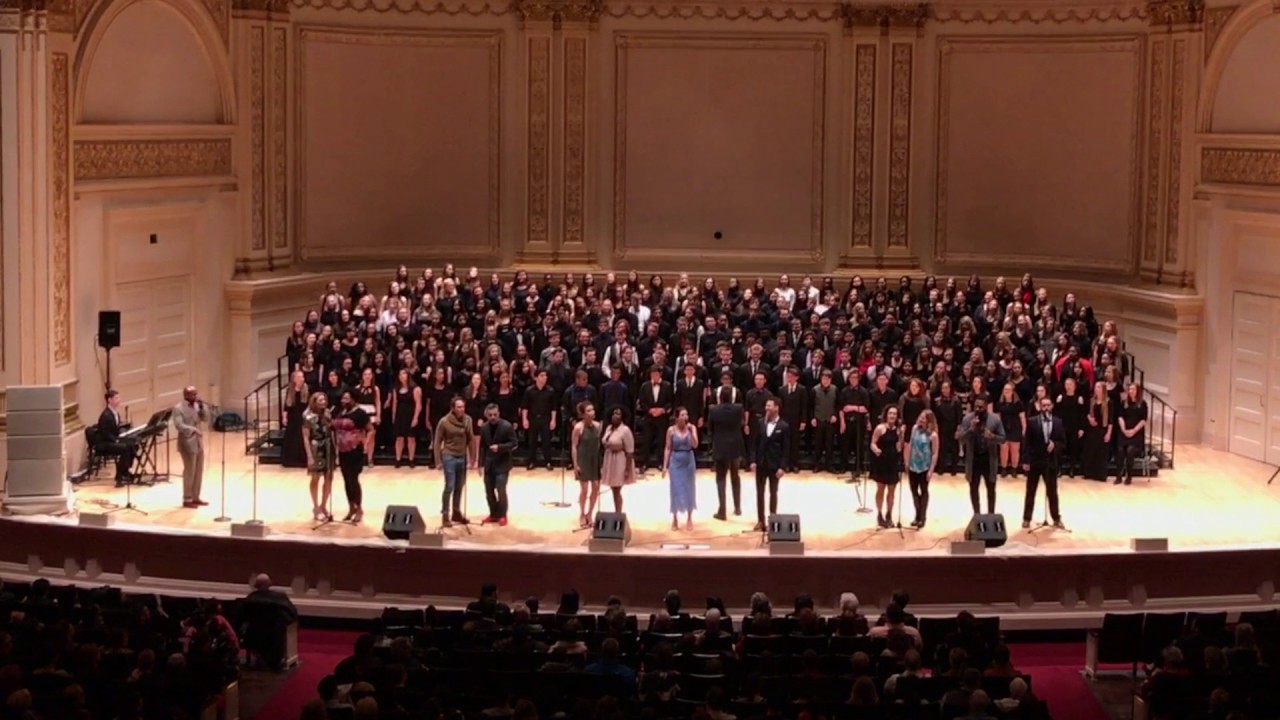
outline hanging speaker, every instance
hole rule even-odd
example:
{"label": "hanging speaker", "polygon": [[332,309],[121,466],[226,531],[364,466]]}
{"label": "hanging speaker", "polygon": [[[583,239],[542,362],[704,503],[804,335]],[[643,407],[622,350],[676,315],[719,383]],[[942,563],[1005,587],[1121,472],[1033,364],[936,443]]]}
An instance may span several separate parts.
{"label": "hanging speaker", "polygon": [[111,349],[119,347],[121,343],[121,312],[108,310],[98,312],[98,329],[97,334],[99,347],[106,349]]}

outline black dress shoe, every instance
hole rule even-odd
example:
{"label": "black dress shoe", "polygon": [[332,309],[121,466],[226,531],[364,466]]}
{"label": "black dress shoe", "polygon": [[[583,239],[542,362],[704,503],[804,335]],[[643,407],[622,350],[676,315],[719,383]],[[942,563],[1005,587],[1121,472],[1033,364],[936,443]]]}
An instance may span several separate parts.
{"label": "black dress shoe", "polygon": [[713,515],[713,518],[717,520],[723,521],[727,520],[727,516],[723,510],[721,510]]}

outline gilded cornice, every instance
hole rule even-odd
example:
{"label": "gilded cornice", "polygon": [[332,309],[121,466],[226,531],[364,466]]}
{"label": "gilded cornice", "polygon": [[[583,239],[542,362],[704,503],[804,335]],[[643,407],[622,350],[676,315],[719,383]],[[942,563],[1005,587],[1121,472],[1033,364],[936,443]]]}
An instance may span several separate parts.
{"label": "gilded cornice", "polygon": [[911,4],[896,4],[864,5],[842,4],[845,27],[876,27],[886,30],[890,28],[921,28],[930,15],[930,6],[926,3],[915,3]]}
{"label": "gilded cornice", "polygon": [[1280,187],[1280,150],[1264,149],[1238,149],[1214,147],[1204,147],[1201,152],[1201,178],[1204,183]]}
{"label": "gilded cornice", "polygon": [[1147,0],[1147,13],[1149,23],[1153,26],[1162,26],[1169,27],[1178,26],[1197,25],[1203,21],[1204,13],[1204,0]]}
{"label": "gilded cornice", "polygon": [[598,20],[603,9],[603,0],[511,0],[511,11],[517,15],[522,22],[545,23],[549,22],[557,26],[564,22],[577,23],[593,23]]}
{"label": "gilded cornice", "polygon": [[937,0],[930,5],[930,22],[990,25],[1003,24],[1058,25],[1071,24],[1106,24],[1145,20],[1148,16],[1146,6],[1139,0],[1078,0],[1074,2],[980,2]]}
{"label": "gilded cornice", "polygon": [[1203,52],[1204,60],[1207,61],[1218,38],[1229,20],[1239,8],[1238,6],[1208,8],[1204,15],[1204,33]]}
{"label": "gilded cornice", "polygon": [[218,139],[112,140],[81,140],[74,144],[75,180],[80,181],[225,176],[232,174],[232,141],[228,138]]}
{"label": "gilded cornice", "polygon": [[[240,12],[267,13],[274,14],[289,13],[291,3],[287,0],[231,0],[232,10]],[[225,2],[225,0],[202,0],[208,5]]]}

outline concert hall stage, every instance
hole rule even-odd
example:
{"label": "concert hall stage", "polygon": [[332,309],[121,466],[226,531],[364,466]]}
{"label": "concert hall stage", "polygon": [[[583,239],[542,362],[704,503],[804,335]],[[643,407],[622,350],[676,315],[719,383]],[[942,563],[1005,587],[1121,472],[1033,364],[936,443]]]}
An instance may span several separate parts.
{"label": "concert hall stage", "polygon": [[[231,539],[228,524],[214,521],[221,511],[219,438],[215,435],[206,468],[203,510],[182,509],[180,467],[175,455],[172,482],[134,489],[132,501],[148,515],[120,511],[112,529],[77,527],[72,517],[9,518],[0,523],[0,562],[26,564],[30,555],[57,569],[70,559],[82,584],[91,560],[107,574],[122,573],[129,562],[143,578],[237,584],[263,569],[283,582],[299,578],[333,604],[346,600],[377,605],[414,598],[462,599],[474,594],[482,581],[495,580],[510,597],[551,597],[572,586],[594,604],[617,592],[631,605],[655,605],[667,587],[678,587],[692,598],[721,594],[730,607],[741,607],[756,589],[782,600],[804,590],[828,605],[844,590],[856,590],[867,604],[877,604],[896,587],[908,587],[921,605],[985,607],[1081,617],[1135,603],[1153,608],[1188,602],[1232,607],[1266,603],[1280,572],[1280,484],[1268,486],[1269,467],[1231,455],[1194,446],[1179,447],[1177,468],[1126,487],[1064,477],[1060,496],[1068,532],[1047,528],[1033,534],[1020,529],[1023,479],[1001,478],[998,505],[1009,526],[1008,544],[981,557],[949,556],[949,542],[961,539],[970,514],[967,487],[961,476],[940,475],[932,483],[928,526],[924,531],[875,530],[875,513],[858,513],[860,485],[827,475],[802,473],[783,478],[780,511],[801,515],[805,557],[769,556],[752,528],[755,518],[754,484],[744,471],[743,516],[717,522],[714,475],[698,472],[698,509],[693,531],[671,530],[667,481],[656,473],[625,489],[625,507],[634,536],[623,556],[587,552],[588,531],[576,531],[578,487],[570,475],[564,482],[569,509],[550,506],[561,498],[560,471],[514,471],[510,483],[510,526],[479,525],[486,512],[479,471],[471,471],[466,493],[471,528],[447,528],[445,549],[416,549],[381,537],[381,520],[387,504],[417,505],[435,531],[442,483],[439,470],[375,467],[364,473],[366,520],[359,526],[337,522],[313,529],[305,472],[273,466],[258,467],[258,516],[272,528],[268,540]],[[226,467],[226,512],[236,523],[250,520],[253,506],[253,460],[229,449]],[[104,477],[77,486],[76,510],[94,514],[125,503],[125,492]],[[1169,538],[1170,553],[1133,553],[1131,538]],[[340,478],[335,479],[334,516],[346,514]],[[902,503],[904,521],[913,519],[909,495]],[[605,488],[602,509],[613,509]]]}

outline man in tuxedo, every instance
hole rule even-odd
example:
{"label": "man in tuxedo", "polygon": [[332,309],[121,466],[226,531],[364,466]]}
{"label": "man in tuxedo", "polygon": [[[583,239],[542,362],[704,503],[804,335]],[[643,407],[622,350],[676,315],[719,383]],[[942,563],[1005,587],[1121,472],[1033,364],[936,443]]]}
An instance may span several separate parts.
{"label": "man in tuxedo", "polygon": [[752,433],[754,437],[750,468],[756,475],[757,524],[753,530],[761,532],[766,531],[764,505],[766,484],[769,490],[769,514],[776,514],[779,482],[784,473],[784,466],[788,455],[790,432],[787,422],[780,416],[779,399],[770,397],[766,402],[764,417],[758,421]]}
{"label": "man in tuxedo", "polygon": [[806,425],[810,416],[810,395],[808,389],[799,383],[799,370],[791,365],[786,372],[786,381],[779,391],[781,417],[785,422],[789,432],[787,447],[788,451],[784,458],[784,466],[788,472],[795,472],[798,468],[802,430]]}
{"label": "man in tuxedo", "polygon": [[965,450],[965,470],[969,486],[972,509],[975,515],[980,513],[979,480],[985,481],[989,513],[995,513],[997,466],[999,457],[998,448],[1006,439],[1002,421],[999,415],[988,412],[986,398],[976,396],[973,401],[973,411],[964,416],[957,431],[957,438]]}
{"label": "man in tuxedo", "polygon": [[495,523],[505,527],[508,522],[507,518],[508,502],[506,486],[509,474],[513,463],[512,454],[518,444],[514,427],[507,421],[499,417],[499,405],[491,403],[484,408],[485,423],[480,427],[480,457],[487,500],[489,507],[489,516],[485,518],[482,524]]}
{"label": "man in tuxedo", "polygon": [[741,388],[752,388],[755,384],[755,378],[758,373],[763,373],[767,381],[772,374],[772,369],[763,359],[764,347],[757,342],[751,345],[748,352],[749,356],[747,361],[737,368],[736,385]]}
{"label": "man in tuxedo", "polygon": [[241,602],[242,637],[245,647],[258,652],[265,664],[273,670],[281,670],[286,649],[287,627],[298,619],[298,611],[288,596],[282,592],[273,590],[270,577],[264,573],[255,577],[252,591]]}
{"label": "man in tuxedo", "polygon": [[699,375],[700,368],[695,364],[685,363],[682,367],[682,376],[678,384],[674,389],[674,406],[684,408],[688,411],[690,422],[699,428],[704,426],[704,412],[707,402],[707,391],[703,382]]}
{"label": "man in tuxedo", "polygon": [[[860,374],[856,370],[848,375],[848,384],[840,391],[840,414],[841,456],[848,465],[853,477],[858,477],[864,469],[866,454],[866,443],[868,427],[870,396],[867,390],[861,385]],[[841,466],[836,471],[843,471],[845,467]]]}
{"label": "man in tuxedo", "polygon": [[638,405],[637,420],[641,430],[636,451],[636,461],[638,469],[642,471],[647,468],[655,457],[659,457],[663,449],[674,401],[673,387],[663,378],[664,368],[659,362],[650,366],[650,381],[639,388],[637,401]]}
{"label": "man in tuxedo", "polygon": [[100,416],[98,423],[98,450],[116,455],[116,482],[117,488],[133,480],[131,470],[135,459],[136,449],[135,444],[121,441],[120,436],[127,428],[120,413],[121,399],[118,390],[110,389],[105,394],[106,406]]}
{"label": "man in tuxedo", "polygon": [[1058,474],[1059,469],[1058,454],[1066,442],[1066,435],[1062,419],[1052,414],[1053,402],[1048,397],[1040,399],[1039,414],[1027,418],[1022,455],[1023,467],[1027,474],[1022,526],[1025,530],[1030,527],[1039,483],[1043,478],[1053,527],[1064,530],[1059,511]]}
{"label": "man in tuxedo", "polygon": [[741,488],[739,470],[741,459],[745,455],[744,430],[745,411],[743,406],[734,401],[735,388],[729,384],[718,389],[717,403],[709,410],[709,425],[719,504],[715,518],[722,521],[727,519],[726,506],[726,474],[732,483],[732,496],[735,515],[741,515]]}

